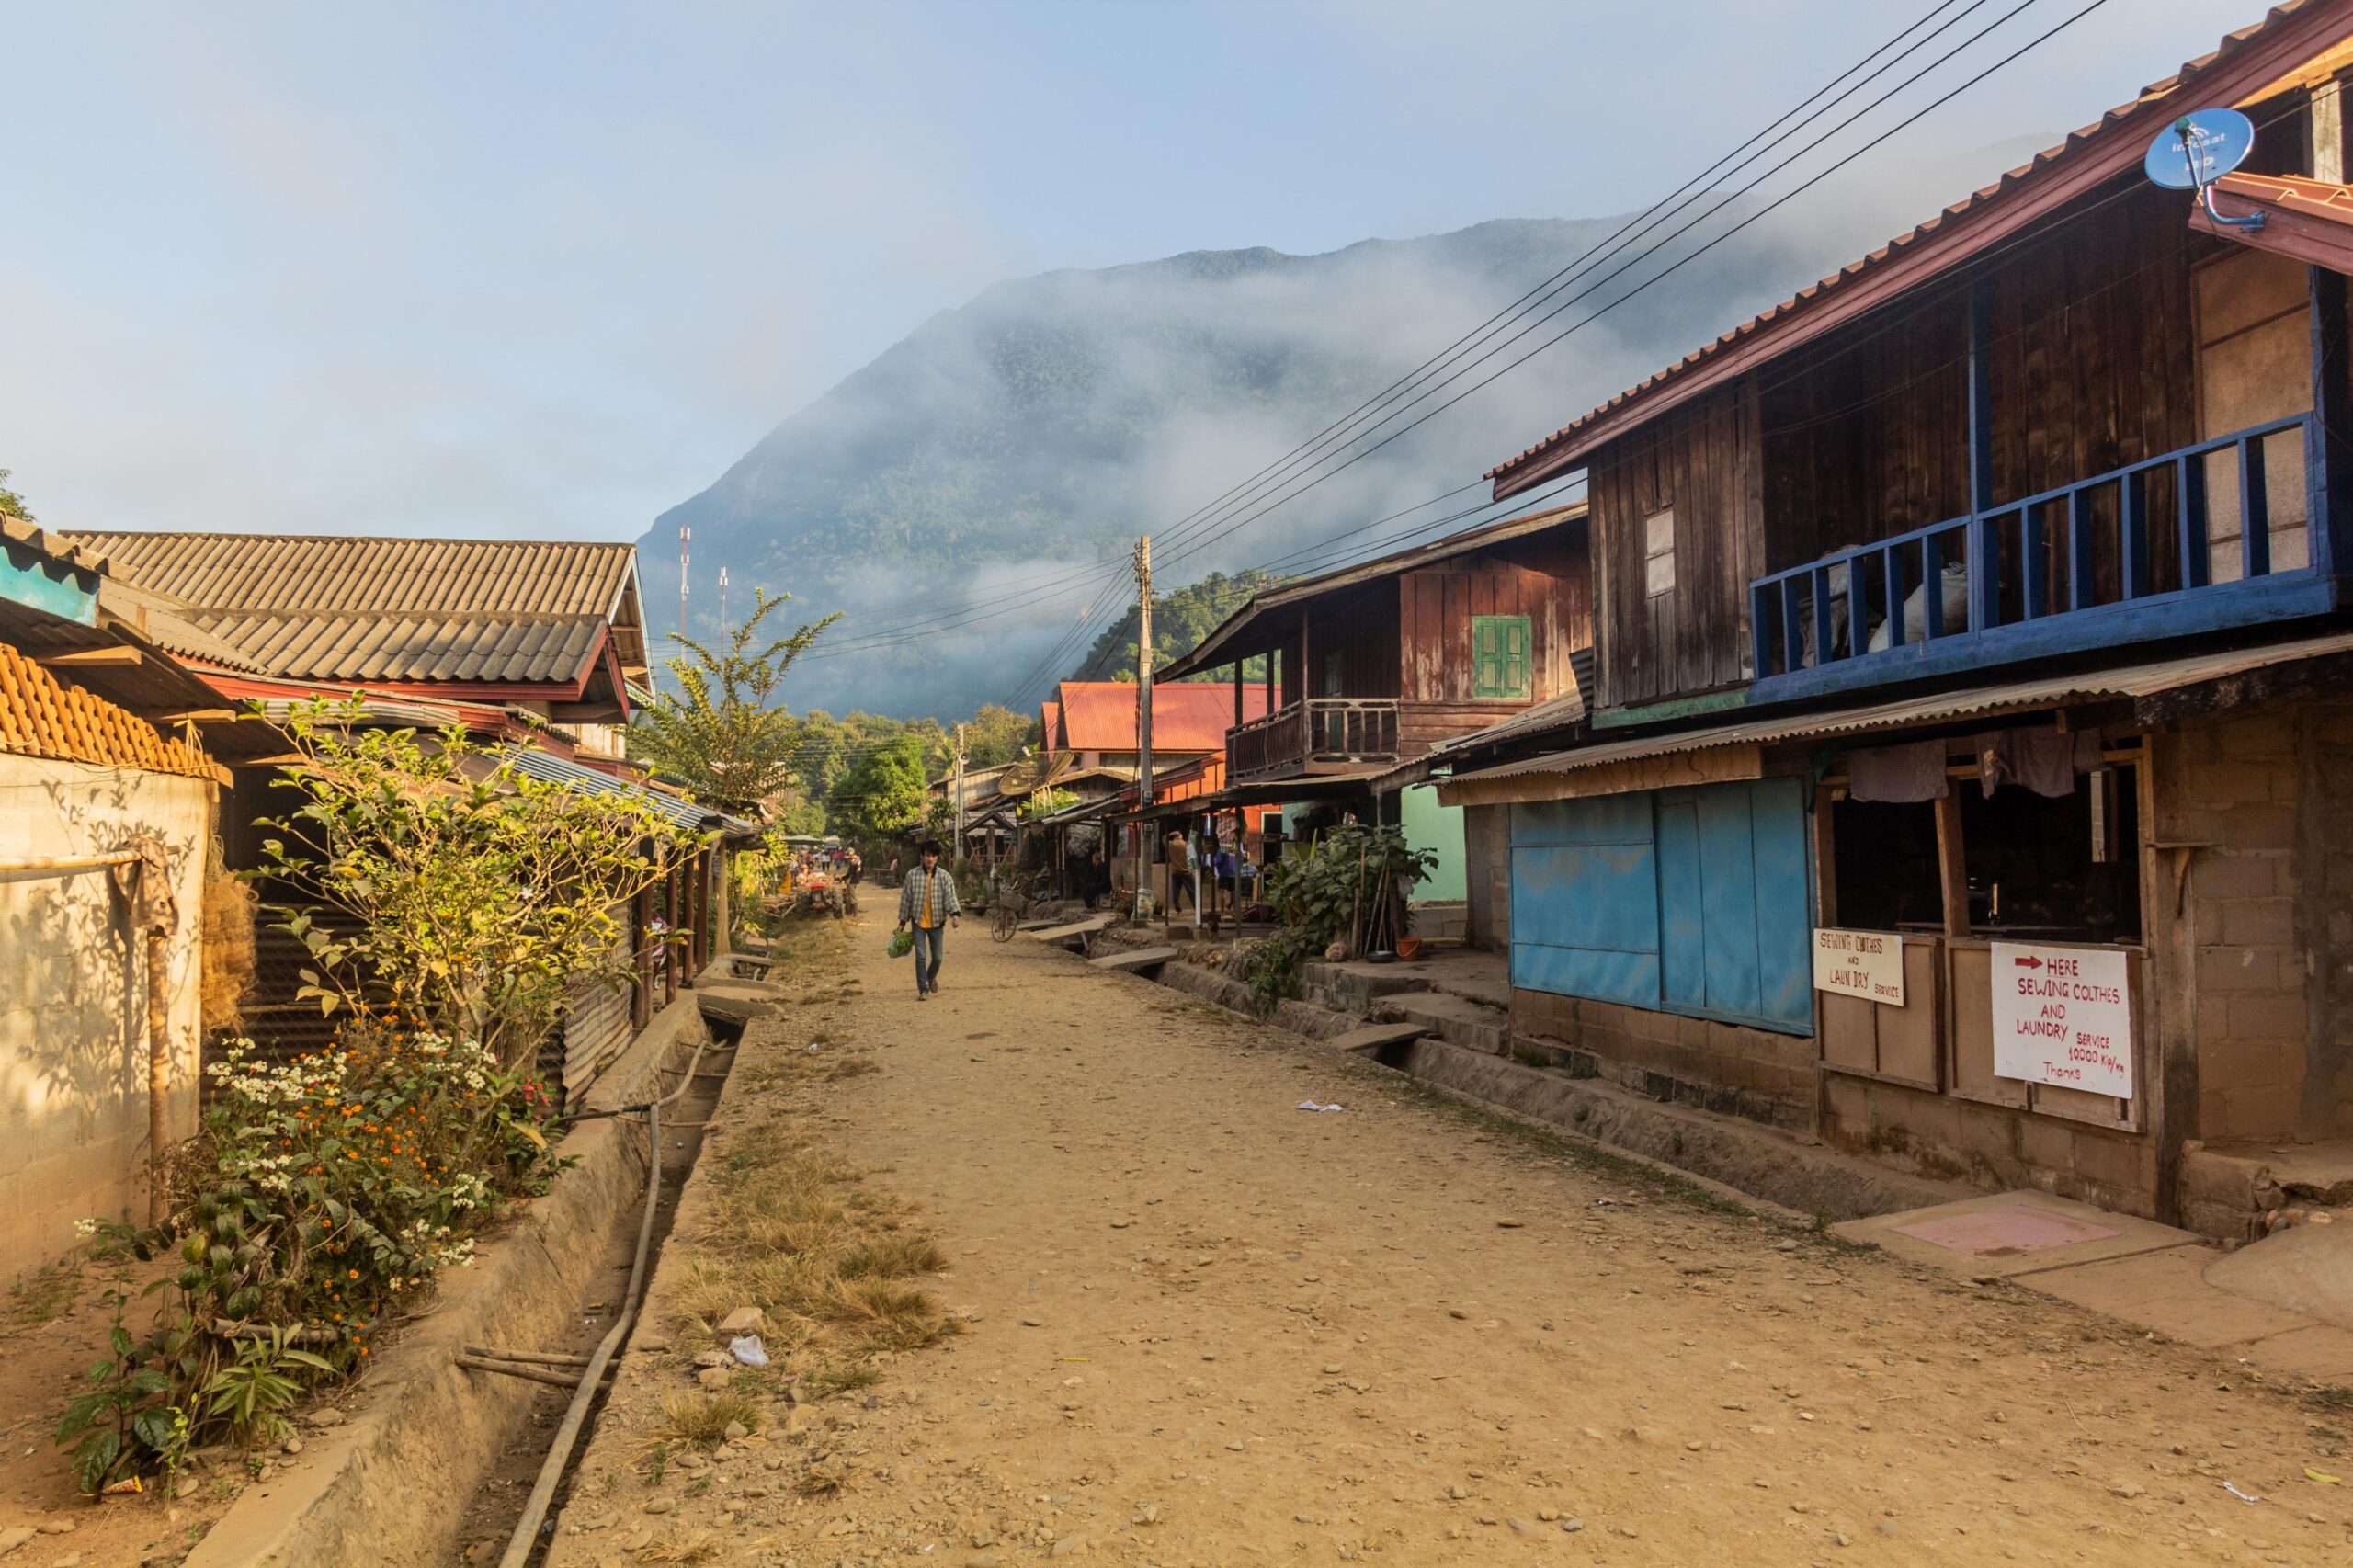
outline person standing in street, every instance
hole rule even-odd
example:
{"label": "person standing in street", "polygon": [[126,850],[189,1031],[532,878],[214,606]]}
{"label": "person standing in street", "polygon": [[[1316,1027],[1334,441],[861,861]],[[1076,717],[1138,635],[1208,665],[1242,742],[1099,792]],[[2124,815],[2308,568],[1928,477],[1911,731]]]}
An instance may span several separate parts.
{"label": "person standing in street", "polygon": [[902,881],[897,927],[913,932],[918,1000],[926,1002],[939,987],[938,974],[944,954],[944,930],[960,923],[961,904],[952,874],[940,862],[940,845],[935,840],[925,840],[919,847],[919,865]]}

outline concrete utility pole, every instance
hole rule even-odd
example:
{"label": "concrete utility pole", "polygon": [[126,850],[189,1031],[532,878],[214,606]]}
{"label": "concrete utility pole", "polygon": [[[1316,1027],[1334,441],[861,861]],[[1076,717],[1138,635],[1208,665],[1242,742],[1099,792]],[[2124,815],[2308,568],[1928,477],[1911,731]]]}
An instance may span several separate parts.
{"label": "concrete utility pole", "polygon": [[952,786],[953,801],[954,841],[949,858],[951,863],[962,855],[965,821],[966,726],[961,722],[955,726],[954,774]]}
{"label": "concrete utility pole", "polygon": [[720,627],[723,635],[727,627],[727,610],[728,570],[723,564],[720,569],[718,578],[718,604]]}
{"label": "concrete utility pole", "polygon": [[[1151,551],[1149,534],[1140,537],[1134,555],[1139,597],[1139,626],[1137,714],[1139,777],[1138,787],[1139,812],[1153,804],[1152,699],[1153,653]],[[1141,819],[1135,825],[1137,850],[1137,887],[1140,892],[1146,885],[1148,829]]]}
{"label": "concrete utility pole", "polygon": [[680,562],[679,605],[676,636],[678,642],[677,657],[685,657],[684,641],[688,633],[690,528],[683,526],[679,528]]}

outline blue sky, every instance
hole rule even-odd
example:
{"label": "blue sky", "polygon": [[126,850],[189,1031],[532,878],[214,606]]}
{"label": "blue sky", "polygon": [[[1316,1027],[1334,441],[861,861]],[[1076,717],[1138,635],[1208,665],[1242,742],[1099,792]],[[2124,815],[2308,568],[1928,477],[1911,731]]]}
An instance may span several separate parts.
{"label": "blue sky", "polygon": [[[0,4],[0,460],[44,520],[63,526],[632,538],[664,507],[701,488],[778,421],[925,319],[1003,277],[1252,244],[1304,253],[1511,217],[1608,214],[1659,196],[1928,7],[1848,0],[1203,4],[555,5],[356,6]],[[2260,15],[2260,0],[2114,0],[1874,157],[1876,178],[1911,154],[2076,126]],[[2023,42],[2082,0],[2037,0],[1998,38]],[[1959,192],[1923,189],[1922,216]],[[1991,0],[1972,26],[2018,3]]]}

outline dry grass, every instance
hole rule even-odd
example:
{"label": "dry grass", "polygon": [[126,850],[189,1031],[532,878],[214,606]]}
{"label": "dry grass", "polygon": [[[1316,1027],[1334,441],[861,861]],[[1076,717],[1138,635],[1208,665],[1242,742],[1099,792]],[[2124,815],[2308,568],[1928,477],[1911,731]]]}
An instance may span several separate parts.
{"label": "dry grass", "polygon": [[802,1095],[823,1096],[830,1081],[880,1070],[866,1055],[825,1060],[779,1043],[737,1070],[756,1069],[746,1086],[762,1101],[784,1110],[730,1139],[668,1303],[676,1318],[707,1327],[743,1305],[757,1305],[767,1317],[763,1339],[783,1375],[802,1375],[832,1359],[919,1348],[947,1338],[961,1329],[921,1281],[948,1268],[948,1255],[915,1224],[912,1206],[867,1184],[862,1172],[816,1142],[790,1113]]}
{"label": "dry grass", "polygon": [[654,1544],[642,1549],[637,1554],[641,1562],[684,1564],[700,1564],[718,1562],[722,1554],[722,1538],[710,1529],[698,1529],[674,1542]]}
{"label": "dry grass", "polygon": [[711,1395],[679,1394],[665,1397],[659,1407],[659,1419],[654,1430],[656,1437],[668,1441],[686,1443],[703,1449],[713,1449],[728,1438],[727,1427],[739,1424],[747,1430],[758,1430],[765,1415],[764,1406],[756,1401],[733,1392]]}

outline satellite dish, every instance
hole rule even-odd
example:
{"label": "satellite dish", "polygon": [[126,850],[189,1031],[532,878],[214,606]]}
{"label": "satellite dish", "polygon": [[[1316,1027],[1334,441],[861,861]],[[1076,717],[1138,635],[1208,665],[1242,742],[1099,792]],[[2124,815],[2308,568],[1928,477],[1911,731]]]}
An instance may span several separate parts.
{"label": "satellite dish", "polygon": [[2201,109],[2183,116],[2154,138],[2144,159],[2144,170],[2151,180],[2163,187],[2184,190],[2201,189],[2241,165],[2254,149],[2255,127],[2246,115],[2227,108]]}
{"label": "satellite dish", "polygon": [[2197,191],[2208,219],[2220,229],[2251,232],[2264,227],[2265,216],[2260,210],[2242,217],[2226,217],[2215,208],[2212,191],[2213,183],[2240,166],[2252,152],[2256,129],[2245,115],[2229,108],[2215,108],[2185,114],[2154,139],[2144,157],[2144,171],[2153,182],[2165,188]]}

